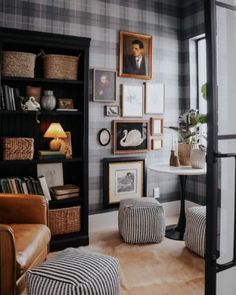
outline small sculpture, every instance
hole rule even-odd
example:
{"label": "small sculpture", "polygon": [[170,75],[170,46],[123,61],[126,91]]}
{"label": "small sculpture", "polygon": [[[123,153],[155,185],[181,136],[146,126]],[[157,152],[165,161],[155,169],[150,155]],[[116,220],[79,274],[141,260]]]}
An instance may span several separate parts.
{"label": "small sculpture", "polygon": [[35,111],[41,110],[40,109],[40,105],[35,99],[32,95],[25,100],[24,98],[21,102],[21,106],[22,110]]}

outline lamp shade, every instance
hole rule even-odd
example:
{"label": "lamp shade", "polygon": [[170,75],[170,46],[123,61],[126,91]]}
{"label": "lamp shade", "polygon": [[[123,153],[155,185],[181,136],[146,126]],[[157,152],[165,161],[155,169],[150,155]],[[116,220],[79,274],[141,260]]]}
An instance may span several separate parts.
{"label": "lamp shade", "polygon": [[60,123],[51,123],[49,127],[45,133],[44,136],[46,138],[66,138],[67,136]]}

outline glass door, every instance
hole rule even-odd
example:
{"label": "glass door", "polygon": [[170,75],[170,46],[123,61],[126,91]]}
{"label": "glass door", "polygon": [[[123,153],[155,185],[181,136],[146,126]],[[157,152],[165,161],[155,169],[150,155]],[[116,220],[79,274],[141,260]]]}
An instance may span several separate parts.
{"label": "glass door", "polygon": [[208,72],[208,142],[207,165],[208,170],[207,179],[207,215],[206,270],[206,295],[236,295],[236,0],[206,1],[206,20],[207,42]]}

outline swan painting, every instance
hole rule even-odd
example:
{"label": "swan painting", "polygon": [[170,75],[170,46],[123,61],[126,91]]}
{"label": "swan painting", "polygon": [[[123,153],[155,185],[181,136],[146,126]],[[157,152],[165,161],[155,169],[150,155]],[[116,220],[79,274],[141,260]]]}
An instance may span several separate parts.
{"label": "swan painting", "polygon": [[146,138],[146,137],[144,134],[143,137],[140,131],[136,129],[134,129],[130,131],[126,130],[123,131],[124,135],[122,139],[120,141],[120,146],[125,147],[135,147],[141,145]]}

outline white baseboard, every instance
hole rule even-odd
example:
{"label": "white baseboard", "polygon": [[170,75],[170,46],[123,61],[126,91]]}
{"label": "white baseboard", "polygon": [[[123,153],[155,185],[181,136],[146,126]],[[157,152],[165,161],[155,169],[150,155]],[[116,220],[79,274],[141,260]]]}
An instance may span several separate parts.
{"label": "white baseboard", "polygon": [[[112,211],[110,212],[109,212],[98,214],[89,215],[89,232],[95,232],[103,230],[105,230],[113,228],[118,228],[118,211]],[[179,215],[180,207],[180,201],[175,201],[171,202],[163,203],[164,208],[166,217]],[[199,206],[198,204],[185,200],[185,209],[187,209],[190,207]]]}

